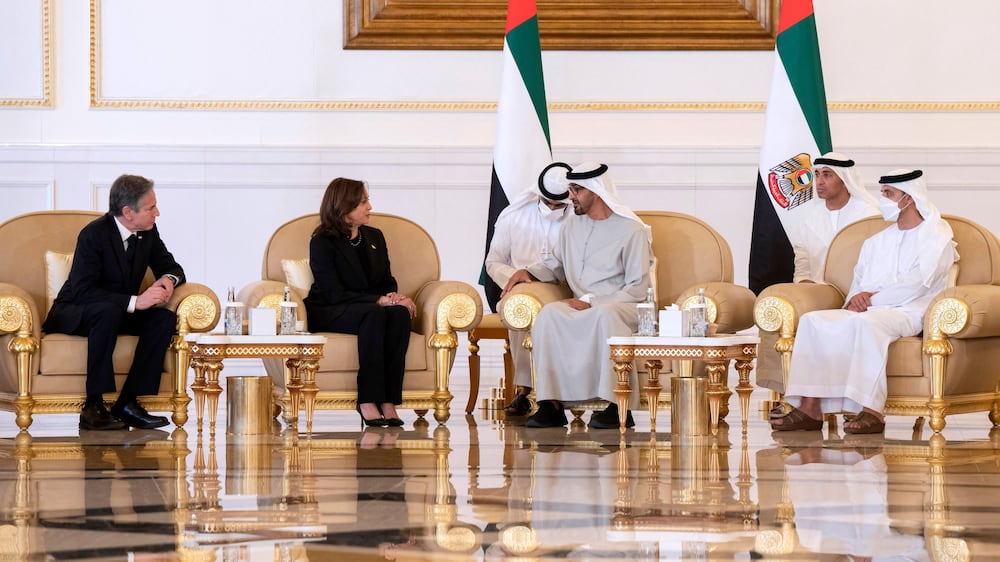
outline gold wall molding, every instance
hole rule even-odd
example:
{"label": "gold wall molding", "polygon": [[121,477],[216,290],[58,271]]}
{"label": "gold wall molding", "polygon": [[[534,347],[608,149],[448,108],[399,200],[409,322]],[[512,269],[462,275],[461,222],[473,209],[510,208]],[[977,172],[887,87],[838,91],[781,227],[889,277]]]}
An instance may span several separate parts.
{"label": "gold wall molding", "polygon": [[[106,98],[101,94],[101,59],[100,0],[90,0],[90,106],[96,108],[136,110],[165,109],[202,110],[307,111],[413,111],[436,112],[491,112],[496,110],[497,101],[467,100],[432,100],[414,101],[369,99],[355,100],[321,99],[317,100],[246,100],[236,99],[214,100],[180,99]],[[554,112],[763,112],[766,108],[766,101],[723,101],[709,102],[687,101],[553,101],[548,103],[548,110]],[[828,109],[832,112],[989,112],[1000,111],[1000,100],[980,101],[887,101],[829,102]],[[385,6],[389,0],[372,0],[373,5]],[[488,0],[493,3],[503,4],[505,12],[506,1]],[[345,0],[345,10],[348,4],[361,0]],[[430,0],[414,0],[418,4]],[[44,0],[47,6],[53,0]]]}
{"label": "gold wall molding", "polygon": [[42,76],[42,98],[0,98],[0,107],[52,107],[53,103],[52,71],[52,50],[51,46],[52,36],[51,13],[53,0],[41,0]]}
{"label": "gold wall molding", "polygon": [[[362,100],[347,101],[333,100],[194,100],[172,99],[102,99],[92,86],[90,106],[98,108],[133,109],[242,110],[305,111],[402,111],[457,112],[495,111],[497,103],[489,101],[428,101]],[[767,102],[724,101],[720,102],[669,102],[617,101],[583,102],[555,101],[548,104],[549,112],[764,112]],[[894,101],[874,101],[870,102],[830,102],[827,109],[832,113],[878,112],[1000,112],[1000,101],[965,101],[947,102],[925,101],[900,102]]]}
{"label": "gold wall molding", "polygon": [[[541,47],[550,50],[768,50],[774,48],[778,20],[779,0],[688,0],[682,1],[640,0],[537,0]],[[344,0],[344,48],[352,49],[498,50],[502,48],[508,0],[478,0],[474,2],[443,2],[439,0]]]}

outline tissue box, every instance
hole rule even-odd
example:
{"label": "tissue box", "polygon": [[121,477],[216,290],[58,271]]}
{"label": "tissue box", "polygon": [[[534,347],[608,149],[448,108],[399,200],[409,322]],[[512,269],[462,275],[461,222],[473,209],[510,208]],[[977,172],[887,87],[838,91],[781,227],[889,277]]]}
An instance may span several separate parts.
{"label": "tissue box", "polygon": [[265,307],[258,307],[249,309],[249,316],[248,329],[249,335],[268,335],[272,336],[277,334],[277,317],[276,312],[273,308]]}
{"label": "tissue box", "polygon": [[690,336],[690,311],[681,309],[674,307],[663,309],[659,311],[659,336],[676,337],[686,337]]}

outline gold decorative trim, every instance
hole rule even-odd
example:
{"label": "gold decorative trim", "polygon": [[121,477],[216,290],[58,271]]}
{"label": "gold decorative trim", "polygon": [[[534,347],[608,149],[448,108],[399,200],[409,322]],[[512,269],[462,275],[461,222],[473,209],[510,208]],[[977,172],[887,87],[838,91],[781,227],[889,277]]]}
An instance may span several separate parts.
{"label": "gold decorative trim", "polygon": [[944,335],[953,335],[964,329],[968,323],[970,315],[970,308],[965,302],[957,298],[951,297],[938,301],[931,310],[931,323],[929,331],[931,339],[942,339]]}
{"label": "gold decorative trim", "polygon": [[530,329],[542,306],[540,302],[532,296],[527,294],[514,294],[505,299],[501,313],[501,317],[505,324],[512,329],[519,331],[525,331]]}
{"label": "gold decorative trim", "polygon": [[21,298],[17,296],[5,296],[0,297],[0,333],[17,333],[20,335],[29,335],[32,330],[32,316],[28,304]]}
{"label": "gold decorative trim", "polygon": [[101,107],[98,103],[101,97],[99,89],[100,81],[100,52],[98,40],[99,32],[99,8],[97,0],[90,0],[90,27],[90,106],[93,107]]}
{"label": "gold decorative trim", "polygon": [[51,40],[52,36],[51,15],[51,7],[53,0],[41,0],[42,14],[41,20],[42,32],[42,98],[0,98],[0,107],[52,107],[53,103],[52,88],[52,55]]}
{"label": "gold decorative trim", "polygon": [[206,331],[216,324],[219,317],[219,311],[214,300],[209,296],[202,294],[193,294],[184,298],[180,304],[177,312],[179,317],[184,316],[189,329],[197,332]]}
{"label": "gold decorative trim", "polygon": [[468,330],[478,316],[481,317],[481,312],[475,300],[469,295],[462,293],[454,293],[445,297],[438,306],[437,312],[437,330],[439,334],[451,333],[455,330]]}
{"label": "gold decorative trim", "polygon": [[758,299],[754,308],[754,314],[755,322],[760,329],[767,332],[778,332],[782,327],[794,329],[795,323],[794,309],[786,299],[779,297],[769,296]]}
{"label": "gold decorative trim", "polygon": [[[254,110],[291,111],[417,111],[440,112],[496,112],[497,103],[489,101],[426,101],[418,102],[387,100],[208,100],[104,98],[99,95],[99,80],[94,73],[98,63],[92,63],[91,107],[117,109]],[[549,102],[547,106],[549,112],[741,112],[765,112],[766,102],[744,102],[734,101],[712,102],[628,102],[616,101],[594,102]],[[1000,101],[946,103],[929,101],[914,102],[836,102],[828,104],[828,112],[1000,112]]]}

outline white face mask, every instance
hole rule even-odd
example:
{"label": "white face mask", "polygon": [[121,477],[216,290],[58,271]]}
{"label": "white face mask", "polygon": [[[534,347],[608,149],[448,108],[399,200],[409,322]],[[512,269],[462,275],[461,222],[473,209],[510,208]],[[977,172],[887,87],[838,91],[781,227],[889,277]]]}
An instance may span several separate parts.
{"label": "white face mask", "polygon": [[910,205],[911,201],[901,208],[898,206],[898,202],[893,201],[883,196],[879,196],[879,208],[885,220],[889,222],[896,222],[901,211]]}

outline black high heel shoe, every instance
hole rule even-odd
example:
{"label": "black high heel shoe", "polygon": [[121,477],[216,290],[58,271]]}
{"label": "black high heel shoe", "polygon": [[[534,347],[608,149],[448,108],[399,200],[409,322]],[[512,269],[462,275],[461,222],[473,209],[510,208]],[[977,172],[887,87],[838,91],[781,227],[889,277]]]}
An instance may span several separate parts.
{"label": "black high heel shoe", "polygon": [[[400,417],[386,418],[383,413],[383,419],[385,422],[386,426],[393,427],[401,427],[404,425],[404,421]],[[377,405],[380,413],[382,413],[381,405]]]}
{"label": "black high heel shoe", "polygon": [[362,427],[366,426],[373,427],[385,427],[391,425],[383,418],[369,419],[365,418],[360,409],[360,403],[356,407],[357,412],[361,418],[362,423]]}

